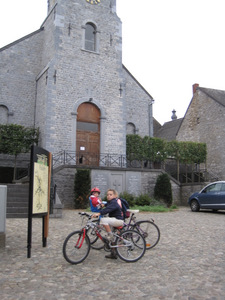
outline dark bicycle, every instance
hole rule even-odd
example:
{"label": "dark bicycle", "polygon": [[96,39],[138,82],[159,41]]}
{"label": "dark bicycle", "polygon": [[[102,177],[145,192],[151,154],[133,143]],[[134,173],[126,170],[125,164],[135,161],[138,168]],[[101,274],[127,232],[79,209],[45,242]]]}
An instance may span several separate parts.
{"label": "dark bicycle", "polygon": [[78,213],[83,217],[87,217],[87,223],[81,230],[75,231],[69,234],[65,240],[63,244],[63,255],[67,262],[73,264],[77,264],[83,262],[87,257],[90,251],[91,247],[91,243],[89,237],[87,233],[90,228],[94,231],[96,236],[101,240],[106,251],[110,251],[114,247],[117,255],[123,260],[127,262],[135,262],[142,258],[145,252],[146,248],[146,244],[145,240],[142,235],[138,232],[132,229],[120,231],[116,230],[113,232],[114,238],[113,242],[108,241],[102,234],[104,230],[102,226],[92,220],[90,215],[84,212],[81,213]]}
{"label": "dark bicycle", "polygon": [[[135,210],[129,209],[126,211],[130,212],[130,217],[128,221],[129,222],[124,222],[124,225],[123,230],[129,230],[127,229],[135,230],[138,232],[145,238],[146,242],[146,250],[147,250],[151,249],[157,245],[160,239],[160,231],[157,225],[155,224],[153,219],[136,221],[136,217],[135,214],[139,212],[139,210]],[[94,249],[98,250],[103,249],[104,246],[100,242],[98,237],[95,233],[95,231],[91,228],[89,228],[87,233],[90,239],[91,247]],[[100,221],[98,220],[94,222],[98,223]]]}

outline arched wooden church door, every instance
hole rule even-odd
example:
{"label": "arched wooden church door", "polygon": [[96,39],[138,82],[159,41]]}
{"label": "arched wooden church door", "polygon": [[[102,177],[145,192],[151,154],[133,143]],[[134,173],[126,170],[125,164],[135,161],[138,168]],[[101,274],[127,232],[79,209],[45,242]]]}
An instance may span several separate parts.
{"label": "arched wooden church door", "polygon": [[94,104],[87,102],[81,104],[78,108],[77,113],[77,125],[76,144],[77,162],[78,164],[99,166],[100,142],[100,111]]}

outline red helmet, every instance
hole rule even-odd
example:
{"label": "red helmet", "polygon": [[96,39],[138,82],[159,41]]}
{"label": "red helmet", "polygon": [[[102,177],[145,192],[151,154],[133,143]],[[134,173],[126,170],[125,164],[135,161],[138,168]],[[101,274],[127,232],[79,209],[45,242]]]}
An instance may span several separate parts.
{"label": "red helmet", "polygon": [[91,190],[91,193],[96,192],[98,192],[100,195],[101,192],[99,188],[95,187]]}

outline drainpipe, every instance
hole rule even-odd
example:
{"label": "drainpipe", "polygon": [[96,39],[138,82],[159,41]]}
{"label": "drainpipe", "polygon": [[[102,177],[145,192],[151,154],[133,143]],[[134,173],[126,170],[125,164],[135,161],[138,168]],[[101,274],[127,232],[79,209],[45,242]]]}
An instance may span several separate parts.
{"label": "drainpipe", "polygon": [[153,125],[153,105],[155,100],[153,99],[151,99],[151,101],[149,105],[149,136],[152,137],[154,136]]}

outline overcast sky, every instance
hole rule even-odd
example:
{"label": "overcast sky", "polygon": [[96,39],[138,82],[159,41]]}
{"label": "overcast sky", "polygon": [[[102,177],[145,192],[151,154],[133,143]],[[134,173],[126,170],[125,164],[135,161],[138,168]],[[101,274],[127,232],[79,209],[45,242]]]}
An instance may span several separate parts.
{"label": "overcast sky", "polygon": [[[123,24],[123,63],[126,67],[155,100],[153,108],[153,115],[161,124],[171,120],[172,110],[176,110],[178,119],[183,117],[192,97],[192,85],[197,82],[202,87],[225,90],[225,44],[224,40],[225,22],[225,0],[117,0],[117,13]],[[47,14],[47,0],[0,0],[0,48],[40,28]]]}

